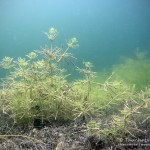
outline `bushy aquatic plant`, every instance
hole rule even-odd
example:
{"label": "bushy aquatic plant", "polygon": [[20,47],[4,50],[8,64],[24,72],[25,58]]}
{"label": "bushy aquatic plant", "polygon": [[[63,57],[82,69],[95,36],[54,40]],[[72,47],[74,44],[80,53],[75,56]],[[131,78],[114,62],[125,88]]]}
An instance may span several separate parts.
{"label": "bushy aquatic plant", "polygon": [[77,67],[77,70],[83,75],[83,79],[75,81],[73,86],[73,90],[74,90],[76,94],[75,94],[76,96],[75,109],[73,109],[74,115],[76,116],[75,119],[79,119],[79,118],[83,121],[87,121],[87,120],[92,118],[92,116],[96,115],[98,111],[98,110],[95,105],[96,104],[91,101],[91,96],[90,98],[92,87],[92,80],[95,76],[95,72],[94,72],[90,69],[94,66],[89,62],[83,62],[84,68],[82,69]]}
{"label": "bushy aquatic plant", "polygon": [[[53,42],[57,36],[57,29],[51,28],[49,32],[50,33],[46,33],[51,43],[51,48],[44,48],[38,51],[34,51],[25,56],[27,58],[18,58],[16,61],[9,57],[6,57],[2,60],[1,65],[4,69],[10,69],[10,75],[6,77],[4,81],[1,85],[2,88],[1,93],[2,97],[1,102],[4,102],[3,107],[4,111],[9,112],[10,117],[14,119],[14,122],[25,124],[32,124],[36,118],[40,118],[43,123],[45,119],[46,120],[66,120],[74,118],[72,112],[73,107],[73,103],[74,99],[71,97],[72,93],[71,89],[72,89],[71,85],[66,81],[66,77],[64,69],[60,67],[63,60],[72,56],[67,50],[77,47],[78,43],[76,38],[72,38],[67,44],[67,48],[64,50],[58,47],[54,47]],[[7,95],[4,94],[4,88],[8,91]]]}
{"label": "bushy aquatic plant", "polygon": [[93,120],[92,122],[89,122],[88,127],[89,127],[87,131],[89,136],[93,135],[97,136],[99,135],[101,139],[105,141],[107,143],[116,144],[121,143],[121,142],[126,140],[127,139],[133,139],[144,138],[149,134],[150,124],[150,115],[149,117],[150,111],[150,105],[149,101],[150,95],[149,88],[148,86],[145,90],[135,94],[124,102],[124,106],[121,110],[119,107],[119,112],[116,114],[110,115],[109,118],[107,118],[100,120],[99,118],[99,125],[97,120]]}
{"label": "bushy aquatic plant", "polygon": [[91,136],[95,136],[99,137],[100,135],[100,125],[101,123],[95,120],[92,120],[88,122],[87,125],[87,129],[86,133],[88,137]]}
{"label": "bushy aquatic plant", "polygon": [[55,46],[53,42],[58,35],[57,30],[52,27],[48,33],[46,33],[51,43],[50,48],[44,48],[41,50],[34,51],[30,53],[24,58],[19,58],[15,60],[9,57],[5,57],[0,64],[5,69],[9,70],[10,72],[9,76],[2,80],[0,94],[0,108],[2,114],[5,114],[12,119],[13,119],[14,123],[30,126],[36,125],[39,120],[40,125],[46,121],[50,122],[55,120],[62,121],[74,120],[88,122],[87,127],[88,136],[100,134],[105,140],[113,141],[117,136],[119,140],[128,136],[135,137],[137,132],[141,132],[142,129],[148,128],[150,105],[149,100],[150,96],[149,87],[138,93],[135,92],[133,84],[130,86],[120,79],[114,78],[116,72],[107,77],[107,79],[99,81],[99,76],[96,77],[96,73],[92,71],[93,65],[89,62],[83,62],[83,69],[76,67],[79,72],[83,75],[83,78],[72,83],[67,81],[66,77],[68,76],[62,66],[62,62],[66,59],[73,57],[69,50],[77,47],[78,43],[77,39],[73,38],[66,43],[66,50]]}
{"label": "bushy aquatic plant", "polygon": [[86,68],[80,69],[78,67],[79,72],[83,74],[83,79],[75,81],[74,84],[73,88],[76,93],[76,98],[80,101],[76,101],[77,107],[75,107],[75,114],[77,115],[77,119],[79,117],[84,118],[88,118],[92,119],[93,115],[94,117],[102,115],[105,117],[103,118],[110,116],[110,115],[115,113],[115,114],[119,113],[117,108],[123,108],[123,105],[126,100],[132,98],[130,97],[134,97],[134,86],[130,86],[121,81],[118,81],[113,79],[114,73],[111,74],[108,78],[104,80],[100,80],[98,79],[102,77],[100,76],[96,76],[96,73],[91,70],[91,68],[92,64],[88,62],[83,64],[89,65],[84,67]]}
{"label": "bushy aquatic plant", "polygon": [[95,103],[97,107],[101,113],[101,115],[104,114],[102,115],[110,116],[111,114],[118,113],[118,107],[121,108],[123,107],[123,103],[124,103],[126,99],[130,99],[130,97],[133,97],[135,91],[134,90],[134,86],[129,86],[125,83],[121,81],[113,79],[114,73],[111,74],[111,75],[107,77],[108,78],[104,80],[99,82],[99,78],[103,77],[102,76],[98,76],[93,80],[91,81],[92,85],[90,96],[90,98],[91,102]]}

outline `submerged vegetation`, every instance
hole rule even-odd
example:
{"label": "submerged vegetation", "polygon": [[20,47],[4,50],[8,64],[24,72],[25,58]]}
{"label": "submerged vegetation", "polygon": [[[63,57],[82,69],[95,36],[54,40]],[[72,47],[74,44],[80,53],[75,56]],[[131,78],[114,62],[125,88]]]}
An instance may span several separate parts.
{"label": "submerged vegetation", "polygon": [[145,87],[149,85],[150,81],[150,59],[147,57],[146,52],[142,52],[138,51],[136,53],[136,58],[134,59],[128,58],[124,58],[124,60],[122,64],[114,66],[113,71],[114,71],[116,75],[116,79],[119,80],[125,80],[123,81],[131,85],[135,85],[135,88],[140,91],[140,90],[145,88]]}
{"label": "submerged vegetation", "polygon": [[[50,48],[44,48],[41,50],[37,50],[30,53],[23,58],[14,59],[6,56],[0,63],[1,67],[9,71],[9,75],[3,79],[0,85],[0,111],[2,120],[1,127],[5,127],[5,125],[9,123],[17,126],[21,125],[28,128],[40,128],[53,122],[59,122],[63,123],[73,121],[78,124],[86,123],[87,130],[85,132],[88,137],[93,136],[99,137],[109,145],[112,143],[118,143],[127,138],[138,138],[139,135],[145,136],[144,133],[149,132],[150,126],[150,84],[150,70],[149,72],[150,63],[143,53],[137,53],[137,59],[126,59],[125,63],[114,67],[113,72],[104,82],[100,82],[95,72],[91,71],[93,66],[90,62],[83,62],[83,69],[76,66],[76,70],[83,75],[83,78],[72,82],[67,81],[67,77],[68,75],[62,65],[66,58],[74,58],[70,51],[78,46],[78,40],[74,37],[66,43],[66,49],[59,48],[53,44],[58,34],[57,30],[55,28],[51,28],[48,33],[45,33],[51,43]],[[6,135],[1,135],[0,138],[6,140]],[[4,124],[3,121],[7,119]]]}

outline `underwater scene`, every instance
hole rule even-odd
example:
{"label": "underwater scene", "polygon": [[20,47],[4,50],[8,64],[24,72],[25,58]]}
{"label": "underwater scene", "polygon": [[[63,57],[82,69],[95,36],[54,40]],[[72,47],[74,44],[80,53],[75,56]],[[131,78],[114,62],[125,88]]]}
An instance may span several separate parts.
{"label": "underwater scene", "polygon": [[150,150],[150,0],[145,0],[71,0],[0,0],[0,150]]}

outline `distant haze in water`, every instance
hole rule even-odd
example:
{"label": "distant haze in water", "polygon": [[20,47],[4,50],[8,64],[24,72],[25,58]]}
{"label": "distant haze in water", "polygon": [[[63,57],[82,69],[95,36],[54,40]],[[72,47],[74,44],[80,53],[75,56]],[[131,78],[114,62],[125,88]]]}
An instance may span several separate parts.
{"label": "distant haze in water", "polygon": [[[44,33],[48,31],[50,27],[54,27],[59,31],[59,36],[56,43],[58,46],[65,47],[65,42],[75,36],[78,40],[80,45],[78,49],[70,51],[78,58],[79,65],[83,61],[89,61],[93,63],[96,71],[106,68],[108,68],[119,62],[120,56],[127,56],[132,57],[137,49],[148,51],[150,51],[150,0],[0,0],[0,59],[6,56],[15,57],[22,57],[28,53],[36,49],[41,49],[39,48],[50,44]],[[3,73],[1,70],[0,77]]]}

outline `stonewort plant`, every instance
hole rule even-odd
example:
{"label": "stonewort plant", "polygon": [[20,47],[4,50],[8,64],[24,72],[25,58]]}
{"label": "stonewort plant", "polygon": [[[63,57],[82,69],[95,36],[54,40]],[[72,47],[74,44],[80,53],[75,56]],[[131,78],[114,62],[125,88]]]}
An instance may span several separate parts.
{"label": "stonewort plant", "polygon": [[72,56],[68,51],[77,47],[78,46],[78,42],[76,38],[72,38],[67,44],[66,50],[53,45],[53,42],[56,38],[58,34],[57,30],[55,28],[51,28],[48,33],[45,33],[50,41],[50,48],[44,48],[41,50],[34,51],[30,53],[24,58],[18,58],[17,60],[13,60],[13,58],[5,57],[1,62],[1,67],[10,70],[10,74],[5,78],[1,84],[1,97],[2,109],[10,115],[10,119],[12,117],[15,123],[20,123],[26,125],[33,125],[34,119],[40,119],[42,123],[46,120],[48,121],[53,120],[68,120],[73,118],[72,112],[74,100],[71,96],[73,93],[71,90],[71,85],[67,82],[66,78],[67,74],[65,76],[65,70],[60,67],[63,60]]}
{"label": "stonewort plant", "polygon": [[[98,143],[110,145],[112,143],[118,144],[122,139],[131,138],[136,138],[140,135],[142,135],[146,132],[149,132],[150,126],[150,94],[149,77],[149,70],[146,69],[149,67],[149,61],[143,53],[139,53],[136,60],[129,60],[124,64],[114,67],[113,73],[105,78],[92,70],[93,64],[87,61],[83,62],[83,68],[81,68],[74,66],[78,72],[82,75],[82,78],[74,81],[67,81],[68,74],[63,64],[64,61],[75,57],[69,51],[78,47],[78,40],[74,37],[67,41],[65,49],[55,46],[54,42],[59,34],[55,28],[50,28],[49,32],[45,33],[50,42],[50,47],[45,47],[40,50],[32,51],[23,58],[20,57],[16,60],[9,57],[4,57],[0,63],[1,67],[7,70],[10,73],[5,78],[1,79],[0,88],[0,122],[1,130],[9,128],[9,124],[24,127],[31,128],[35,127],[40,128],[47,124],[56,122],[63,123],[70,121],[72,121],[76,124],[85,124],[86,130],[83,131],[87,137],[91,137],[87,140],[89,147],[94,148],[91,143],[94,141],[94,147],[98,147]],[[141,78],[136,78],[136,86],[131,82],[125,82],[124,76],[121,76],[122,72],[121,66],[123,66],[124,70],[128,68],[131,74],[129,75],[130,79],[134,79],[135,74],[132,74],[136,68],[138,68],[136,73],[141,72],[142,76],[142,80],[138,81]],[[0,139],[10,142],[17,147],[14,142],[8,139],[11,137],[19,137],[33,141],[33,139],[25,136],[10,134],[9,133],[0,135]],[[65,145],[65,141],[58,142],[57,149],[61,146]],[[145,67],[146,76],[142,71],[141,65]],[[41,143],[41,141],[37,141],[37,143]]]}

